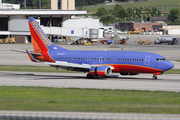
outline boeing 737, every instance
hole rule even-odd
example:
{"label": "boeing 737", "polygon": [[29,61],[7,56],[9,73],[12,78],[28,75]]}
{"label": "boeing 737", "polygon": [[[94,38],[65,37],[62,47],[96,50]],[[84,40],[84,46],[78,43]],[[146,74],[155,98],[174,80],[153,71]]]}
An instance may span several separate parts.
{"label": "boeing 737", "polygon": [[34,51],[30,51],[26,50],[27,53],[31,61],[41,63],[47,64],[53,67],[60,68],[68,70],[79,71],[87,72],[87,78],[92,78],[97,76],[104,77],[108,77],[113,73],[119,73],[122,75],[136,75],[140,73],[148,73],[153,74],[153,79],[157,79],[156,75],[160,75],[164,72],[168,70],[173,68],[174,66],[170,61],[166,60],[163,56],[153,53],[146,52],[126,51],[96,51],[74,50],[68,50],[59,46],[52,44],[52,43],[48,38],[34,18],[28,18],[29,27],[31,35]]}

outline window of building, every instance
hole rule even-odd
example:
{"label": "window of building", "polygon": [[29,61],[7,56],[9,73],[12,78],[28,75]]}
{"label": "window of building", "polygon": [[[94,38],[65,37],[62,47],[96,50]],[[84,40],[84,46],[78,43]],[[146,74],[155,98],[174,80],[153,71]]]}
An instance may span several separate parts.
{"label": "window of building", "polygon": [[4,17],[5,18],[0,18],[0,31],[8,31],[8,18]]}
{"label": "window of building", "polygon": [[61,10],[61,0],[58,0],[58,9]]}

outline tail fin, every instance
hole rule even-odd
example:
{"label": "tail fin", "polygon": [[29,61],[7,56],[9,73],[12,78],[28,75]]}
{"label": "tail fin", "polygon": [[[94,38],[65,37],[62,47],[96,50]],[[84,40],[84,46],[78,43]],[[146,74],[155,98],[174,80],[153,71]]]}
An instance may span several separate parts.
{"label": "tail fin", "polygon": [[29,27],[31,34],[32,41],[35,53],[37,51],[45,51],[54,50],[54,48],[58,49],[56,48],[63,50],[67,50],[65,49],[60,47],[52,44],[51,42],[43,31],[40,26],[36,21],[34,18],[28,18]]}
{"label": "tail fin", "polygon": [[28,20],[30,32],[31,32],[31,36],[33,44],[34,50],[37,51],[47,51],[51,48],[52,44],[50,40],[48,39],[46,35],[41,28],[34,18],[29,18]]}

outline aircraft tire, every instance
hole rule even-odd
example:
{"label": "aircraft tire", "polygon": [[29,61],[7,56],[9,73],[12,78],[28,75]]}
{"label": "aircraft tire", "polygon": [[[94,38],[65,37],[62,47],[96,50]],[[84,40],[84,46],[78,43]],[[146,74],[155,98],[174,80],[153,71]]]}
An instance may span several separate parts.
{"label": "aircraft tire", "polygon": [[157,76],[154,75],[152,78],[153,80],[157,80]]}
{"label": "aircraft tire", "polygon": [[89,79],[94,77],[89,74],[88,73],[86,77]]}

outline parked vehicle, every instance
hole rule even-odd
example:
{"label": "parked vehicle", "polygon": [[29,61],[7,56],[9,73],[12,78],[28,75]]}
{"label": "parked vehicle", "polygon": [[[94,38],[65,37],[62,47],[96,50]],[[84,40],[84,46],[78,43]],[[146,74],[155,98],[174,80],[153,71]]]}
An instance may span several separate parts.
{"label": "parked vehicle", "polygon": [[118,34],[127,34],[127,32],[126,31],[122,31],[116,30],[115,32]]}
{"label": "parked vehicle", "polygon": [[144,45],[149,45],[153,44],[153,42],[149,40],[144,40],[146,41],[142,40],[139,40],[141,41],[134,41],[139,43],[137,44]]}
{"label": "parked vehicle", "polygon": [[173,45],[179,41],[180,40],[175,37],[158,37],[160,38],[156,38],[158,39],[154,41],[154,44],[160,44],[165,43],[171,45]]}
{"label": "parked vehicle", "polygon": [[127,36],[119,36],[119,39],[122,40],[128,40],[130,38]]}
{"label": "parked vehicle", "polygon": [[13,44],[11,43],[15,44],[16,40],[15,42],[15,38],[8,38],[4,39],[1,39],[1,43],[9,44]]}
{"label": "parked vehicle", "polygon": [[127,45],[127,40],[120,40],[119,42],[120,44],[124,44]]}
{"label": "parked vehicle", "polygon": [[140,32],[135,30],[136,29],[132,29],[132,30],[127,33],[130,34],[140,34]]}
{"label": "parked vehicle", "polygon": [[109,40],[111,39],[107,40],[107,44],[109,44],[113,43],[113,40]]}

